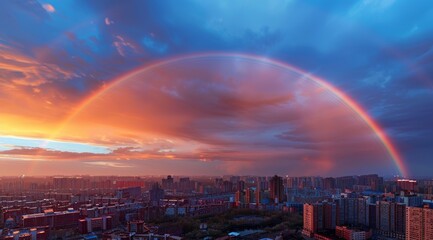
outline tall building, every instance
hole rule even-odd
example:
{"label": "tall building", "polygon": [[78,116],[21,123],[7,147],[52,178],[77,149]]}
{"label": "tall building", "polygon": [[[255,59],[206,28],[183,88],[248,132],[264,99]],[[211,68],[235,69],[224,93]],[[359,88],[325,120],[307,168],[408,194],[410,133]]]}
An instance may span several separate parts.
{"label": "tall building", "polygon": [[400,190],[413,191],[415,191],[417,187],[417,182],[416,180],[402,179],[398,179],[397,182],[397,186],[398,186]]}
{"label": "tall building", "polygon": [[396,233],[396,237],[400,239],[404,239],[406,227],[406,206],[403,204],[396,203],[393,205],[395,209],[395,226],[392,230]]}
{"label": "tall building", "polygon": [[377,216],[376,218],[377,210],[376,212],[377,205],[375,204],[368,204],[368,222],[367,226],[373,229],[376,228],[376,222]]}
{"label": "tall building", "polygon": [[367,204],[366,199],[362,198],[340,198],[335,200],[338,205],[338,209],[337,224],[340,225],[361,225],[359,224],[366,225],[367,223]]}
{"label": "tall building", "polygon": [[376,205],[376,228],[377,232],[383,236],[390,237],[396,239],[404,239],[405,228],[406,208],[404,204],[392,202],[382,201],[378,201]]}
{"label": "tall building", "polygon": [[423,208],[409,207],[407,207],[406,212],[406,239],[409,240],[420,240],[424,239],[423,236]]}
{"label": "tall building", "polygon": [[174,180],[172,176],[170,175],[168,175],[166,179],[162,179],[162,187],[163,189],[172,190],[174,189]]}
{"label": "tall building", "polygon": [[236,206],[241,207],[243,207],[243,205],[245,202],[246,192],[243,190],[238,190],[235,194],[235,200]]}
{"label": "tall building", "polygon": [[222,187],[224,179],[222,178],[216,178],[215,181],[215,187],[218,189],[222,189]]}
{"label": "tall building", "polygon": [[382,232],[386,233],[391,231],[391,226],[393,223],[393,219],[394,217],[390,202],[383,201],[379,201],[378,203],[378,207],[376,208],[377,214],[376,228]]}
{"label": "tall building", "polygon": [[324,218],[323,223],[324,229],[335,229],[337,220],[337,205],[334,203],[324,203],[323,206],[323,215],[324,213],[323,220]]}
{"label": "tall building", "polygon": [[152,206],[159,206],[159,203],[161,199],[163,199],[165,194],[163,189],[161,189],[158,183],[154,183],[151,190],[149,190],[150,200]]}
{"label": "tall building", "polygon": [[283,202],[284,190],[283,180],[282,177],[275,175],[270,180],[270,197],[272,201],[276,203],[280,203]]}
{"label": "tall building", "polygon": [[222,192],[232,192],[233,190],[233,183],[230,181],[223,181],[222,190]]}
{"label": "tall building", "polygon": [[263,177],[257,177],[257,189],[261,191],[264,191],[268,189],[269,187],[269,182]]}
{"label": "tall building", "polygon": [[433,239],[433,209],[412,207],[406,207],[406,240],[416,240]]}
{"label": "tall building", "polygon": [[356,182],[355,183],[355,178],[352,176],[343,176],[345,177],[340,177],[336,178],[336,188],[343,189],[352,189]]}
{"label": "tall building", "polygon": [[425,239],[433,239],[433,209],[424,208],[424,216],[423,214],[424,220],[424,235]]}
{"label": "tall building", "polygon": [[261,182],[257,182],[257,186],[255,192],[256,205],[259,206],[262,202],[263,197],[264,199],[264,193]]}
{"label": "tall building", "polygon": [[189,177],[184,177],[179,179],[179,183],[178,190],[182,192],[191,192],[193,188],[192,185],[192,183]]}
{"label": "tall building", "polygon": [[308,203],[304,204],[303,213],[303,223],[304,225],[302,233],[308,237],[312,237],[316,233],[321,232],[325,230],[331,230],[335,229],[336,225],[336,218],[337,206],[335,203],[321,202],[323,203],[308,204]]}
{"label": "tall building", "polygon": [[326,190],[330,190],[335,188],[335,178],[329,177],[328,178],[324,178],[323,181],[323,188]]}
{"label": "tall building", "polygon": [[364,197],[362,198],[358,198],[357,201],[357,213],[358,211],[357,217],[357,221],[356,221],[358,225],[367,226],[369,225],[369,218],[368,203],[368,199]]}
{"label": "tall building", "polygon": [[303,211],[303,235],[308,236],[306,237],[311,237],[322,228],[323,228],[323,225],[321,221],[319,221],[320,217],[318,215],[324,214],[322,213],[324,212],[320,212],[320,208],[317,207],[317,204],[304,204]]}
{"label": "tall building", "polygon": [[250,204],[255,203],[256,201],[255,196],[256,198],[255,193],[255,188],[248,188],[244,191],[246,192],[245,197],[245,203]]}
{"label": "tall building", "polygon": [[378,176],[377,174],[372,174],[368,175],[362,175],[358,177],[358,183],[359,185],[370,186],[372,190],[374,190],[376,191],[382,188],[383,182],[383,178]]}
{"label": "tall building", "polygon": [[237,190],[240,190],[241,191],[245,189],[245,181],[242,181],[242,180],[238,182],[237,185]]}

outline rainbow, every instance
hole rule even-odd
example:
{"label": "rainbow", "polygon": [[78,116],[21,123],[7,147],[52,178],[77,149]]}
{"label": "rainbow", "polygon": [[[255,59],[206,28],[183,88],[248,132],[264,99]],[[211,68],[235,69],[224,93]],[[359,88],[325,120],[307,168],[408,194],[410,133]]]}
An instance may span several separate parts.
{"label": "rainbow", "polygon": [[115,87],[127,79],[144,71],[147,71],[156,68],[160,66],[182,60],[209,57],[230,57],[263,62],[282,68],[288,69],[306,77],[325,89],[331,92],[363,120],[371,129],[382,143],[389,155],[396,165],[399,171],[404,177],[408,176],[408,170],[401,156],[392,142],[385,132],[356,101],[351,98],[342,91],[328,82],[316,76],[314,76],[298,68],[283,62],[266,58],[260,56],[240,53],[210,52],[202,53],[183,55],[155,62],[154,63],[139,67],[119,76],[111,81],[105,86],[91,94],[78,104],[76,108],[64,119],[56,130],[51,136],[50,139],[55,138],[69,122],[88,106],[105,92]]}

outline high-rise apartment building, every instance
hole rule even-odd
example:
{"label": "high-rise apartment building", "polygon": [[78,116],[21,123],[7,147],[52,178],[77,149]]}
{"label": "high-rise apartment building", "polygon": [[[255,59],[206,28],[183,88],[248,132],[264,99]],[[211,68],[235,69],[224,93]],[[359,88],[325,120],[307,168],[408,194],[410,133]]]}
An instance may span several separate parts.
{"label": "high-rise apartment building", "polygon": [[270,180],[270,197],[273,202],[278,203],[283,202],[284,190],[283,180],[282,177],[275,175]]}
{"label": "high-rise apartment building", "polygon": [[162,179],[162,188],[168,190],[173,190],[174,188],[174,178],[170,175],[168,175],[166,179]]}
{"label": "high-rise apartment building", "polygon": [[340,198],[335,200],[338,206],[337,224],[340,225],[360,225],[358,224],[366,225],[367,221],[367,204],[366,199],[362,198]]}
{"label": "high-rise apartment building", "polygon": [[316,233],[320,232],[324,230],[331,230],[335,229],[336,225],[337,211],[337,206],[335,203],[323,202],[322,203],[308,204],[304,204],[303,213],[303,224],[304,222],[303,235],[308,237],[312,237]]}
{"label": "high-rise apartment building", "polygon": [[152,206],[159,206],[160,202],[160,200],[164,198],[165,193],[163,189],[161,188],[160,187],[158,183],[154,183],[151,190],[149,190],[150,200]]}
{"label": "high-rise apartment building", "polygon": [[404,204],[392,202],[384,201],[378,201],[376,205],[376,229],[378,233],[384,236],[393,238],[398,239],[404,239],[405,225],[406,211],[406,207]]}
{"label": "high-rise apartment building", "polygon": [[308,236],[306,237],[311,237],[323,227],[322,221],[320,221],[321,217],[318,216],[323,214],[323,213],[319,207],[318,208],[319,204],[304,204],[303,211],[303,235]]}
{"label": "high-rise apartment building", "polygon": [[406,212],[406,239],[409,240],[419,240],[423,239],[423,213],[424,209],[423,208],[411,207],[407,207]]}
{"label": "high-rise apartment building", "polygon": [[398,179],[397,182],[397,186],[398,186],[400,190],[413,191],[417,188],[417,182],[416,180],[404,179]]}
{"label": "high-rise apartment building", "polygon": [[406,240],[416,240],[433,239],[433,209],[428,208],[408,207],[406,209]]}
{"label": "high-rise apartment building", "polygon": [[323,181],[323,188],[327,190],[330,190],[335,188],[335,178],[329,177],[328,178],[324,178]]}
{"label": "high-rise apartment building", "polygon": [[336,187],[342,189],[351,189],[354,187],[352,186],[356,184],[355,178],[352,176],[346,176],[342,177],[337,177],[336,180]]}

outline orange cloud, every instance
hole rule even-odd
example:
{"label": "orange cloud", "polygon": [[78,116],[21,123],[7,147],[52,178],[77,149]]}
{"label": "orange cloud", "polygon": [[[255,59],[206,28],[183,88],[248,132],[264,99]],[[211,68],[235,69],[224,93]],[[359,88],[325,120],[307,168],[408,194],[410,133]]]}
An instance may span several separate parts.
{"label": "orange cloud", "polygon": [[7,135],[27,136],[36,137],[49,136],[54,127],[63,116],[67,114],[72,106],[76,104],[67,91],[56,86],[57,82],[66,82],[73,78],[75,74],[65,70],[54,64],[45,64],[14,49],[0,45],[0,104],[1,108],[0,113],[0,134]]}
{"label": "orange cloud", "polygon": [[270,174],[284,170],[286,174],[330,174],[340,171],[370,172],[372,168],[390,166],[389,157],[374,133],[351,109],[337,99],[334,94],[317,85],[306,76],[260,62],[235,59],[205,58],[171,63],[133,74],[123,81],[108,89],[86,104],[54,98],[36,102],[31,100],[31,96],[49,91],[56,93],[55,89],[45,88],[40,90],[16,91],[13,98],[20,96],[19,105],[28,107],[27,112],[10,108],[7,123],[0,130],[18,135],[31,133],[45,137],[106,146],[112,151],[108,153],[77,153],[38,148],[33,149],[19,148],[0,152],[0,156],[31,158],[35,156],[42,159],[84,162],[89,166],[98,167],[126,168],[131,161],[152,161],[194,162],[193,168],[208,165],[218,169],[222,172],[237,173],[263,173]]}
{"label": "orange cloud", "polygon": [[40,62],[3,45],[0,45],[0,69],[2,84],[11,84],[27,86],[37,86],[56,80],[61,79],[65,80],[70,78],[74,75],[53,64],[45,64]]}

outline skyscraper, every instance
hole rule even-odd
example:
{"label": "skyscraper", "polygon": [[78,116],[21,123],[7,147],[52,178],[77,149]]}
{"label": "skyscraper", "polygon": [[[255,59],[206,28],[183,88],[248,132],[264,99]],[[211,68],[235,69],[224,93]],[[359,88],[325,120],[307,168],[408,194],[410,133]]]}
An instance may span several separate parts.
{"label": "skyscraper", "polygon": [[272,177],[270,181],[270,196],[271,200],[275,202],[275,203],[279,203],[283,201],[284,192],[284,188],[283,181],[282,177],[276,175]]}
{"label": "skyscraper", "polygon": [[404,239],[406,224],[406,206],[403,204],[398,203],[394,203],[393,206],[395,209],[395,226],[393,230],[395,231],[396,235],[396,237],[400,239]]}
{"label": "skyscraper", "polygon": [[427,239],[433,239],[433,209],[424,208],[424,216],[423,214],[424,220],[424,238]]}
{"label": "skyscraper", "polygon": [[378,214],[376,215],[378,220],[376,223],[377,225],[377,229],[382,232],[387,233],[391,231],[391,227],[393,219],[393,213],[391,210],[391,203],[386,201],[380,201],[379,200],[377,209]]}
{"label": "skyscraper", "polygon": [[158,206],[161,199],[163,199],[165,194],[164,190],[160,188],[159,184],[158,183],[154,183],[151,190],[149,192],[150,197],[150,201],[153,206]]}
{"label": "skyscraper", "polygon": [[406,239],[409,240],[433,239],[433,209],[412,207],[406,207]]}
{"label": "skyscraper", "polygon": [[417,188],[417,182],[416,180],[404,179],[398,179],[397,182],[397,186],[398,186],[400,190],[413,191]]}
{"label": "skyscraper", "polygon": [[409,207],[407,207],[406,212],[406,239],[411,240],[422,240],[423,238],[423,208]]}
{"label": "skyscraper", "polygon": [[323,181],[323,188],[327,190],[334,189],[335,187],[335,178],[329,177],[328,178],[324,178]]}
{"label": "skyscraper", "polygon": [[312,237],[315,233],[320,232],[324,230],[331,230],[335,229],[336,225],[337,211],[337,206],[335,203],[323,202],[322,203],[308,204],[304,204],[303,211],[303,221],[304,225],[303,230],[303,235],[310,237]]}
{"label": "skyscraper", "polygon": [[357,225],[359,220],[358,213],[359,213],[358,208],[358,198],[348,198],[344,197],[346,198],[340,198],[336,200],[336,201],[338,205],[338,216],[337,221],[338,225]]}
{"label": "skyscraper", "polygon": [[312,237],[314,233],[315,233],[322,229],[323,227],[323,222],[319,220],[323,214],[322,208],[317,204],[304,204],[303,211],[303,235],[304,235],[308,237]]}
{"label": "skyscraper", "polygon": [[168,175],[166,179],[162,179],[162,188],[168,190],[173,190],[174,188],[174,180],[172,176],[170,175]]}

